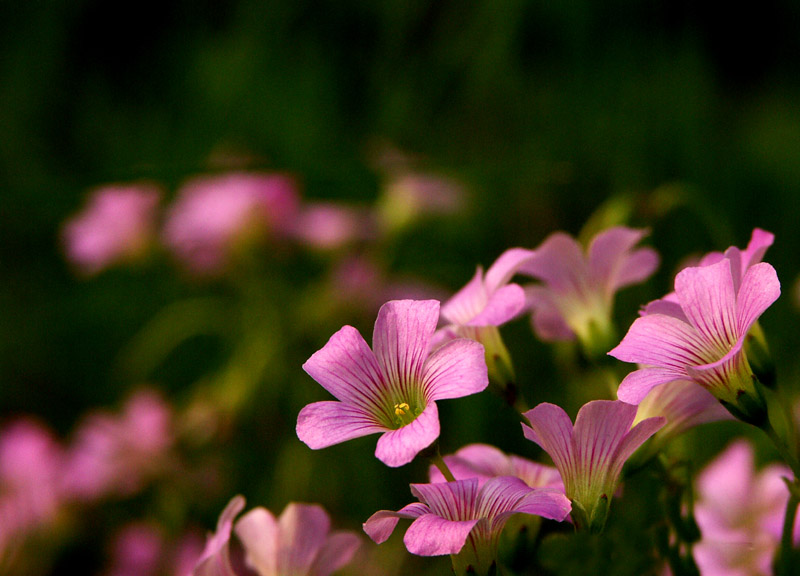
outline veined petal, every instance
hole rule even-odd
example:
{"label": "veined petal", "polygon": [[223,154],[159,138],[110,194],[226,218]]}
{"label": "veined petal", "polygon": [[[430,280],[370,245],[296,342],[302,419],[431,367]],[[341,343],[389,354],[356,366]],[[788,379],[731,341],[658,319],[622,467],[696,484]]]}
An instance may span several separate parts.
{"label": "veined petal", "polygon": [[313,354],[303,366],[304,370],[316,381],[339,400],[362,407],[366,411],[374,412],[381,405],[382,381],[381,372],[374,354],[358,331],[350,326],[344,326],[331,337],[324,347]]}
{"label": "veined petal", "polygon": [[342,567],[349,563],[359,546],[361,542],[358,536],[351,532],[343,531],[338,532],[334,532],[328,536],[323,546],[319,551],[309,572],[309,576],[328,576]]}
{"label": "veined petal", "polygon": [[[477,478],[484,480],[495,476],[512,474],[510,458],[500,450],[493,446],[485,444],[471,444],[460,449],[455,453],[443,458],[456,479]],[[429,473],[432,482],[437,481],[444,481],[443,477],[435,466],[431,466]]]}
{"label": "veined petal", "polygon": [[524,310],[526,302],[525,292],[518,284],[508,284],[491,293],[482,311],[465,324],[472,326],[498,326],[511,320]]}
{"label": "veined petal", "polygon": [[429,401],[426,407],[420,415],[409,424],[395,430],[387,431],[379,438],[375,453],[376,457],[390,467],[398,467],[406,464],[413,460],[416,455],[438,438],[440,430],[438,412],[435,402]]}
{"label": "veined petal", "polygon": [[[541,403],[533,409],[526,412],[522,415],[530,422],[530,427],[522,424],[524,436],[536,443],[548,453],[561,473],[563,478],[571,466],[573,446],[573,426],[569,417],[563,409],[556,405],[548,403]],[[568,479],[564,478],[566,484]]]}
{"label": "veined petal", "polygon": [[633,248],[649,231],[618,226],[602,231],[593,238],[588,249],[588,259],[590,275],[593,280],[599,286],[604,286],[609,296],[619,288],[646,278],[656,269],[659,260],[657,253],[651,249],[644,248],[634,252]]}
{"label": "veined petal", "polygon": [[363,529],[368,536],[375,542],[379,544],[383,543],[390,537],[396,526],[400,518],[415,519],[430,513],[430,509],[423,503],[416,502],[408,505],[397,512],[385,510],[379,511],[373,514],[363,525]]}
{"label": "veined petal", "polygon": [[432,353],[424,366],[422,381],[426,391],[425,395],[428,400],[435,400],[462,397],[482,391],[488,386],[488,370],[486,364],[483,347],[480,343],[466,339],[460,338],[446,343]]}
{"label": "veined petal", "polygon": [[703,365],[724,355],[724,351],[717,356],[712,355],[717,350],[709,350],[710,344],[691,326],[674,317],[660,314],[650,314],[638,318],[634,321],[620,344],[607,353],[622,361],[682,370],[686,365]]}
{"label": "veined petal", "polygon": [[570,236],[561,232],[556,232],[548,237],[529,259],[519,265],[519,273],[531,276],[544,282],[550,289],[560,292],[582,293],[586,279],[588,268],[580,245]]}
{"label": "veined petal", "polygon": [[747,333],[752,325],[780,295],[780,283],[773,267],[766,263],[759,263],[750,267],[745,274],[737,298],[737,307],[738,333],[743,336]]}
{"label": "veined petal", "polygon": [[745,270],[754,265],[762,261],[767,249],[774,243],[774,234],[759,228],[755,228],[751,234],[751,238],[746,248],[742,253],[742,263]]}
{"label": "veined petal", "polygon": [[689,377],[686,373],[672,368],[650,367],[644,367],[627,374],[620,384],[617,393],[618,399],[629,404],[638,405],[647,395],[651,390],[657,386],[678,380],[684,380]]}
{"label": "veined petal", "polygon": [[490,293],[493,292],[503,285],[510,281],[513,276],[517,273],[519,266],[533,256],[536,253],[532,250],[521,248],[511,248],[502,253],[486,272],[484,282],[487,289]]}
{"label": "veined petal", "polygon": [[571,511],[571,503],[564,493],[563,489],[553,488],[537,488],[522,497],[515,507],[515,511],[524,513],[533,514],[558,521],[562,521],[568,516]]}
{"label": "veined petal", "polygon": [[296,430],[299,439],[313,449],[319,449],[343,442],[347,440],[387,430],[386,426],[382,425],[374,415],[366,412],[358,407],[335,401],[323,401],[307,405],[299,412]]}
{"label": "veined petal", "polygon": [[608,481],[614,483],[617,478],[607,476],[614,468],[614,457],[629,431],[636,414],[636,407],[620,401],[604,400],[597,400],[586,403],[579,411],[575,423],[573,437],[576,452],[575,461],[578,476],[590,486],[593,480],[597,481],[606,476]]}
{"label": "veined petal", "polygon": [[517,503],[525,496],[534,490],[517,477],[511,476],[497,476],[487,481],[480,489],[477,496],[476,509],[476,516],[484,518],[493,519],[503,514],[516,512]]}
{"label": "veined petal", "polygon": [[422,374],[423,365],[429,352],[430,341],[439,319],[439,302],[435,300],[416,301],[412,300],[389,301],[381,307],[375,325],[373,339],[373,346],[376,357],[388,382],[402,388],[406,383],[418,381]]}
{"label": "veined petal", "polygon": [[281,540],[281,546],[278,552],[278,562],[279,574],[308,573],[318,552],[324,544],[330,529],[330,519],[324,509],[318,505],[290,503],[285,509],[278,520]]}
{"label": "veined petal", "polygon": [[279,559],[279,554],[282,547],[281,534],[277,519],[273,516],[271,512],[262,507],[257,507],[247,513],[236,523],[235,531],[245,550],[246,564],[262,576],[276,576],[280,574]]}
{"label": "veined petal", "polygon": [[718,357],[723,356],[738,338],[736,316],[736,296],[730,264],[730,260],[726,258],[715,264],[701,267],[688,267],[677,274],[675,281],[675,291],[683,309],[692,324],[708,343],[713,343],[718,352]]}
{"label": "veined petal", "polygon": [[483,278],[483,271],[479,265],[475,274],[471,280],[457,292],[445,303],[441,307],[441,316],[451,323],[462,325],[467,324],[483,311],[488,301],[488,295]]}
{"label": "veined petal", "polygon": [[472,478],[453,482],[424,484],[425,483],[411,484],[411,493],[428,506],[433,514],[453,520],[470,519],[475,517],[476,506],[479,490],[479,481],[475,478]]}
{"label": "veined petal", "polygon": [[626,460],[648,439],[666,424],[667,420],[663,417],[651,417],[640,422],[627,433],[618,447],[614,457],[614,473],[615,477],[619,475]]}
{"label": "veined petal", "polygon": [[640,313],[641,316],[653,314],[659,314],[673,317],[689,325],[689,321],[679,303],[672,292],[672,297],[669,296],[658,300],[653,301],[644,306]]}
{"label": "veined petal", "polygon": [[642,282],[651,276],[659,266],[660,262],[660,256],[653,248],[641,248],[631,252],[622,264],[613,280],[609,285],[609,289],[614,292],[624,287]]}
{"label": "veined petal", "polygon": [[200,558],[197,562],[192,572],[192,576],[236,576],[230,564],[229,549],[230,535],[235,517],[241,512],[245,505],[245,499],[241,496],[235,496],[228,504],[220,515],[215,533],[209,535],[206,545]]}
{"label": "veined petal", "polygon": [[475,519],[455,521],[445,519],[433,514],[427,514],[414,521],[408,529],[404,537],[404,542],[409,552],[422,556],[433,556],[453,554],[459,553],[463,547],[470,532],[481,519]]}

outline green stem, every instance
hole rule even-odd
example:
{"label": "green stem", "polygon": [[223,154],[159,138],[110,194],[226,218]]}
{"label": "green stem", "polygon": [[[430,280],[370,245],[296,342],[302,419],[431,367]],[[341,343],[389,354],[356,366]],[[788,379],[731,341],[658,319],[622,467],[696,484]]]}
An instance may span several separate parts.
{"label": "green stem", "polygon": [[774,428],[768,418],[767,421],[760,427],[768,436],[778,451],[785,462],[791,468],[796,482],[800,478],[800,463]]}
{"label": "green stem", "polygon": [[794,490],[790,490],[790,497],[788,501],[784,520],[781,543],[780,556],[780,569],[779,573],[783,576],[789,576],[792,572],[792,559],[794,527],[799,500]]}
{"label": "green stem", "polygon": [[439,470],[443,475],[448,482],[455,482],[455,478],[443,459],[437,445],[437,447],[434,453],[431,457],[432,462]]}

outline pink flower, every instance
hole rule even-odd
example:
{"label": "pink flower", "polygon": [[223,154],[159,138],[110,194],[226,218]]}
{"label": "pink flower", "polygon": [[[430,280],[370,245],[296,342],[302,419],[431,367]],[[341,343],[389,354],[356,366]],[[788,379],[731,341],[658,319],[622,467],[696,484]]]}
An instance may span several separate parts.
{"label": "pink flower", "polygon": [[315,202],[307,204],[302,208],[295,221],[292,231],[292,236],[310,247],[319,249],[334,250],[355,242],[366,240],[374,236],[374,224],[368,214],[356,208],[334,203]]}
{"label": "pink flower", "polygon": [[403,170],[392,176],[384,189],[378,205],[379,220],[387,230],[392,231],[402,228],[428,214],[447,214],[455,212],[463,205],[465,192],[456,181],[439,176]]}
{"label": "pink flower", "polygon": [[403,538],[409,552],[423,556],[454,555],[453,562],[457,573],[467,573],[470,565],[472,573],[487,574],[495,562],[499,536],[508,519],[516,513],[532,514],[561,521],[568,515],[571,506],[563,493],[557,490],[529,488],[520,478],[502,476],[492,478],[481,484],[477,478],[430,484],[411,484],[411,492],[421,501],[408,505],[396,512],[385,510],[374,513],[364,524],[364,530],[376,543],[387,541],[401,517],[414,520]]}
{"label": "pink flower", "polygon": [[238,242],[255,235],[286,233],[293,227],[298,203],[298,196],[293,179],[283,175],[241,172],[235,172],[220,175],[200,177],[190,181],[182,187],[168,214],[163,233],[165,242],[178,258],[197,273],[210,274],[220,272],[228,262],[229,257]]}
{"label": "pink flower", "polygon": [[486,272],[479,266],[473,279],[442,306],[441,313],[447,324],[433,336],[437,342],[456,337],[472,338],[484,345],[489,373],[501,381],[513,378],[513,370],[510,356],[503,342],[497,327],[511,320],[522,312],[526,303],[524,290],[517,284],[509,283],[520,265],[535,254],[532,251],[520,248],[513,248],[504,252]]}
{"label": "pink flower", "polygon": [[535,256],[520,265],[518,272],[539,279],[541,284],[526,288],[528,300],[533,312],[533,325],[538,336],[544,340],[572,340],[577,337],[586,350],[592,352],[606,351],[613,335],[612,311],[615,293],[623,287],[643,281],[651,275],[658,265],[659,257],[651,248],[634,248],[648,232],[624,227],[615,227],[601,232],[591,240],[586,256],[576,240],[566,234],[558,232],[547,238],[535,252]]}
{"label": "pink flower", "polygon": [[[452,455],[443,456],[443,460],[456,480],[472,478],[477,478],[481,485],[491,478],[499,476],[512,476],[522,479],[530,488],[549,488],[560,489],[563,493],[563,484],[558,469],[514,455],[508,455],[493,446],[482,444],[470,444],[460,449]],[[429,466],[429,477],[431,482],[444,482],[445,478],[436,466]]]}
{"label": "pink flower", "polygon": [[632,427],[636,413],[636,407],[619,401],[597,400],[588,403],[579,410],[574,426],[565,411],[556,405],[543,403],[523,415],[530,421],[530,427],[522,424],[525,437],[536,443],[550,455],[563,480],[566,494],[572,503],[572,518],[578,528],[601,531],[605,523],[611,498],[616,490],[624,463],[637,449],[666,422],[660,417],[646,419]]}
{"label": "pink flower", "polygon": [[[702,534],[702,540],[694,546],[694,557],[703,576],[751,576],[772,574],[772,563],[781,538],[783,521],[789,496],[783,477],[793,478],[789,468],[778,464],[770,465],[759,472],[755,472],[753,450],[748,442],[740,440],[733,443],[703,470],[697,481],[697,498],[694,509],[696,520]],[[800,516],[797,516],[794,529],[795,543],[800,539]]]}
{"label": "pink flower", "polygon": [[135,493],[164,467],[174,440],[171,411],[158,394],[150,390],[141,390],[132,396],[126,403],[120,415],[100,411],[90,415],[77,429],[76,437],[68,454],[62,481],[65,492],[80,499],[96,499],[111,495],[127,496]]}
{"label": "pink flower", "polygon": [[328,576],[350,562],[360,543],[359,539],[354,533],[345,531],[330,531],[330,520],[324,509],[318,505],[290,503],[277,519],[266,509],[259,507],[250,511],[234,523],[235,518],[246,504],[241,496],[236,496],[227,506],[220,517],[216,533],[210,536],[204,552],[191,576],[237,576],[231,565],[229,546],[231,530],[235,531],[244,548],[246,564],[259,576]]}
{"label": "pink flower", "polygon": [[461,339],[451,341],[431,353],[430,342],[439,317],[439,303],[434,300],[420,301],[402,300],[387,302],[379,311],[373,334],[374,353],[354,327],[346,326],[333,335],[325,346],[314,354],[303,366],[304,370],[339,400],[318,402],[308,405],[301,410],[296,427],[298,437],[312,449],[319,449],[373,433],[383,433],[377,444],[376,457],[389,466],[396,467],[410,462],[418,452],[432,443],[439,435],[437,400],[461,397],[482,391],[489,384],[482,346],[474,341]]}
{"label": "pink flower", "polygon": [[100,188],[93,192],[82,211],[68,220],[63,227],[62,237],[67,257],[84,274],[93,275],[114,264],[135,258],[142,253],[154,236],[160,193],[154,185],[117,185]]}
{"label": "pink flower", "polygon": [[774,269],[767,263],[753,264],[741,275],[736,250],[717,263],[683,269],[675,278],[675,301],[664,301],[657,307],[650,307],[647,314],[635,320],[621,343],[608,354],[623,361],[639,363],[643,366],[627,375],[620,385],[617,396],[625,402],[639,403],[653,387],[679,380],[692,380],[708,390],[738,417],[756,423],[765,415],[764,400],[753,384],[753,374],[742,346],[749,329],[780,294],[780,284]]}

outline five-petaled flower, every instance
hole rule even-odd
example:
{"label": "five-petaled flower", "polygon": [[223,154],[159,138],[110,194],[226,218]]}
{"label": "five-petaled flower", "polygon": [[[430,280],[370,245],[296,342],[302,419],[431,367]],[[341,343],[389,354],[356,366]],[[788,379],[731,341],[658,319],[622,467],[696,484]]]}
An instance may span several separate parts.
{"label": "five-petaled flower", "polygon": [[387,302],[379,311],[373,334],[374,353],[357,330],[350,326],[345,326],[333,335],[324,347],[312,355],[302,368],[338,400],[317,402],[304,407],[299,414],[296,428],[299,439],[315,450],[373,433],[383,433],[377,444],[375,456],[389,466],[396,467],[407,463],[439,437],[439,420],[436,400],[461,397],[482,391],[488,386],[488,379],[483,347],[479,343],[466,339],[452,340],[431,352],[430,342],[439,318],[439,302],[434,300],[419,301],[402,300]]}
{"label": "five-petaled flower", "polygon": [[676,275],[674,296],[648,307],[645,315],[635,320],[621,343],[608,354],[622,361],[639,363],[643,366],[627,375],[620,385],[617,397],[626,402],[638,404],[653,387],[678,380],[693,380],[708,390],[739,418],[758,425],[765,418],[766,410],[763,398],[754,381],[754,376],[744,350],[744,343],[749,330],[761,315],[780,296],[780,285],[774,267],[763,262],[750,265],[743,272],[740,252],[733,248],[718,262],[704,266],[686,268]]}
{"label": "five-petaled flower", "polygon": [[535,255],[521,263],[517,271],[540,280],[541,284],[526,287],[526,294],[532,311],[534,328],[538,336],[544,340],[578,340],[590,356],[606,352],[612,344],[614,331],[612,316],[614,295],[620,288],[643,281],[653,273],[659,262],[658,254],[652,248],[634,248],[648,232],[624,227],[613,227],[598,234],[591,240],[586,256],[579,242],[563,232],[552,233],[535,251]]}
{"label": "five-petaled flower", "polygon": [[569,514],[570,504],[562,491],[555,489],[532,489],[517,477],[499,476],[482,483],[477,478],[430,484],[411,484],[411,491],[420,501],[406,506],[397,512],[384,510],[375,513],[364,523],[364,530],[375,542],[382,543],[388,539],[400,518],[414,520],[404,536],[404,542],[409,552],[423,556],[452,555],[454,568],[457,574],[488,574],[496,560],[498,541],[503,528],[510,517],[517,513],[532,514],[561,521]]}
{"label": "five-petaled flower", "polygon": [[637,407],[620,401],[596,400],[586,404],[579,410],[574,426],[565,411],[556,405],[543,403],[524,414],[531,426],[522,425],[525,437],[535,442],[550,455],[563,480],[566,494],[572,503],[572,518],[578,528],[598,532],[604,527],[611,499],[617,487],[623,465],[638,447],[664,425],[665,421],[662,417],[648,418],[633,426]]}

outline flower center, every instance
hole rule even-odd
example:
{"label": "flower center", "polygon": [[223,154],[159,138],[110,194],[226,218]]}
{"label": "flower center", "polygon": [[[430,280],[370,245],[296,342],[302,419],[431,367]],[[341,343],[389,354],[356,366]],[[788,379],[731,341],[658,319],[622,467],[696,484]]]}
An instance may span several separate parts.
{"label": "flower center", "polygon": [[412,407],[408,402],[403,401],[395,404],[393,407],[395,416],[394,421],[398,428],[405,426],[414,421],[421,412],[416,406]]}

